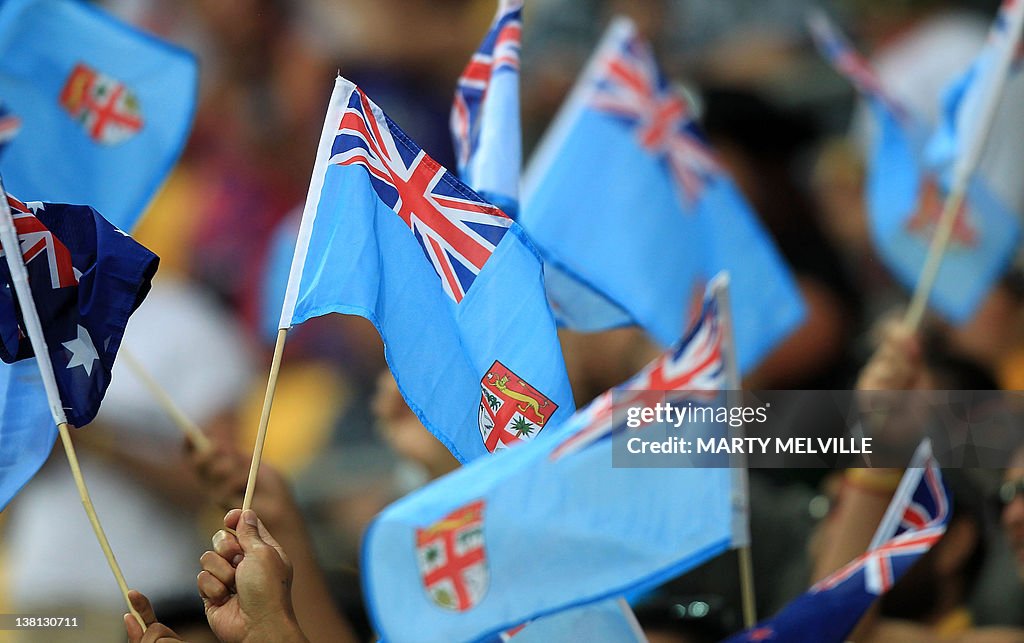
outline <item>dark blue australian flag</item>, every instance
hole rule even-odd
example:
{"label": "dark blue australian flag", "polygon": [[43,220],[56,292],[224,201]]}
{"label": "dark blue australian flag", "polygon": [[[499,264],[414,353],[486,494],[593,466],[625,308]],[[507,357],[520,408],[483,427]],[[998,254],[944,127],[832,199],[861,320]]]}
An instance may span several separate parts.
{"label": "dark blue australian flag", "polygon": [[[25,203],[8,197],[34,300],[39,313],[62,401],[69,423],[81,427],[93,421],[110,380],[112,366],[130,314],[139,306],[149,290],[158,262],[157,256],[104,219],[95,209],[87,206],[35,202]],[[9,270],[5,260],[0,267],[0,359],[8,363],[32,357],[33,353],[14,292]]]}

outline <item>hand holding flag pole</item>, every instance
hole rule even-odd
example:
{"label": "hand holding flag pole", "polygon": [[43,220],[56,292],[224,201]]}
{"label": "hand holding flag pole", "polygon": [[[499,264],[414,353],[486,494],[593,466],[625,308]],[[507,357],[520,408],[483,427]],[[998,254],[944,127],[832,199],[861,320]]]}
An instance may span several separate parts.
{"label": "hand holding flag pole", "polygon": [[57,426],[81,501],[97,538],[130,612],[145,632],[146,625],[128,598],[128,586],[111,548],[93,505],[80,468],[76,453],[69,434],[69,426],[62,403],[40,320],[29,285],[28,276],[3,183],[0,178],[0,245],[4,249],[16,296],[21,308],[27,333],[37,360],[52,416]]}
{"label": "hand holding flag pole", "polygon": [[916,330],[922,319],[960,210],[964,203],[969,184],[976,170],[994,122],[995,116],[1018,45],[1024,20],[1024,2],[1019,2],[1009,7],[1008,35],[1009,41],[999,51],[992,83],[982,97],[977,119],[967,139],[967,148],[957,156],[953,170],[953,184],[942,211],[918,283],[903,321],[904,326],[912,332]]}

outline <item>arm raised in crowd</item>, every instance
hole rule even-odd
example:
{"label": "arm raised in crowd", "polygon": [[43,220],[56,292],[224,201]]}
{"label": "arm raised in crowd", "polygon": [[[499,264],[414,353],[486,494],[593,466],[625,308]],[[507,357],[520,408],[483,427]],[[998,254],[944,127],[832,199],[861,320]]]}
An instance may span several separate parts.
{"label": "arm raised in crowd", "polygon": [[[299,625],[313,643],[323,642],[355,643],[356,639],[349,625],[333,601],[324,575],[317,560],[312,540],[306,528],[302,515],[285,479],[276,469],[264,463],[260,466],[253,506],[288,554],[294,574],[291,595]],[[249,458],[241,453],[220,446],[206,453],[193,452],[191,458],[194,467],[212,500],[224,509],[240,506],[248,476]],[[221,530],[214,538],[215,550],[219,539],[228,533]]]}
{"label": "arm raised in crowd", "polygon": [[[234,509],[224,517],[224,529],[217,532],[213,538],[214,550],[205,552],[200,559],[202,570],[197,577],[197,584],[211,630],[222,643],[309,643],[298,623],[292,601],[292,566],[285,551],[258,518],[256,512]],[[154,610],[147,597],[134,590],[129,593],[129,598],[145,624],[145,630],[131,614],[124,614],[124,621],[130,643],[169,643],[183,640],[180,636],[157,620]],[[339,633],[347,637],[347,629]]]}
{"label": "arm raised in crowd", "polygon": [[[825,527],[828,537],[823,539],[823,545],[813,567],[813,582],[819,581],[860,555],[866,550],[899,482],[902,473],[899,469],[849,469],[844,476],[837,504]],[[858,376],[857,391],[904,390],[924,387],[925,379],[921,350],[918,339],[898,324],[890,324],[883,329],[881,344]]]}

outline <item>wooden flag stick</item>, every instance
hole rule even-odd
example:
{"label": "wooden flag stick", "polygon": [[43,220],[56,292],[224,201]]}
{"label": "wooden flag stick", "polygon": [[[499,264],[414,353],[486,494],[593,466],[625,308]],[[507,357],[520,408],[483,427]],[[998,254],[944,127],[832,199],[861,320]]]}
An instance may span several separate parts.
{"label": "wooden flag stick", "polygon": [[270,417],[271,409],[278,379],[287,332],[287,328],[281,328],[278,332],[266,392],[256,439],[242,507],[243,511],[251,508],[255,486]]}
{"label": "wooden flag stick", "polygon": [[278,332],[263,406],[242,506],[243,511],[251,508],[255,485],[269,422],[272,404],[278,378],[287,331],[292,324],[293,315],[300,288],[302,271],[312,232],[313,222],[330,159],[333,140],[347,102],[340,99],[345,83],[339,74],[334,88],[323,125],[294,251],[282,308]]}
{"label": "wooden flag stick", "polygon": [[162,409],[177,427],[181,430],[200,453],[208,453],[212,448],[211,442],[196,423],[191,420],[177,405],[167,392],[140,363],[129,350],[123,347],[120,351],[120,357],[149,391]]}
{"label": "wooden flag stick", "polygon": [[929,247],[928,253],[909,306],[903,320],[903,325],[912,332],[916,330],[922,320],[927,307],[927,302],[934,285],[958,215],[965,198],[966,185],[951,193],[945,202],[936,230]]}
{"label": "wooden flag stick", "polygon": [[993,125],[995,117],[1018,46],[1024,21],[1024,3],[1019,3],[1011,8],[1007,29],[1012,42],[1005,43],[999,53],[993,86],[981,97],[980,110],[973,129],[962,133],[967,145],[966,149],[956,158],[953,170],[953,184],[946,200],[919,279],[909,307],[903,321],[909,331],[915,332],[923,317],[928,299],[933,288],[957,218],[959,214],[973,176],[978,166]]}
{"label": "wooden flag stick", "polygon": [[129,611],[142,627],[143,631],[147,629],[140,614],[133,607],[128,595],[129,589],[123,574],[96,513],[81,471],[77,456],[69,434],[69,426],[66,422],[58,425],[59,434],[63,445],[82,504],[85,510],[95,535],[118,585]]}
{"label": "wooden flag stick", "polygon": [[755,626],[757,622],[755,597],[754,588],[754,580],[751,550],[749,543],[738,550],[739,558],[741,589],[741,597],[744,627],[745,629],[749,629]]}
{"label": "wooden flag stick", "polygon": [[98,540],[118,584],[129,611],[145,632],[146,626],[141,616],[133,607],[128,597],[128,589],[122,572],[114,556],[90,499],[68,431],[69,426],[61,400],[40,319],[31,291],[19,241],[3,184],[0,178],[0,245],[4,250],[16,296],[21,309],[26,331],[35,354],[52,416],[58,428],[79,494],[88,517]]}

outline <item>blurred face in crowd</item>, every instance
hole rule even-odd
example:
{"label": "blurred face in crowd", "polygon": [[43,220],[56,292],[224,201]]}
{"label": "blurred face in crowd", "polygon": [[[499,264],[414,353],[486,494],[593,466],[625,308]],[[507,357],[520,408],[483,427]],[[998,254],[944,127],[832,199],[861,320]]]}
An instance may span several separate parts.
{"label": "blurred face in crowd", "polygon": [[460,464],[439,441],[422,425],[417,417],[407,406],[390,371],[384,369],[378,378],[377,387],[373,402],[373,408],[379,431],[389,446],[402,457],[417,463],[423,467],[431,478],[439,477],[457,468]]}
{"label": "blurred face in crowd", "polygon": [[1024,449],[1020,449],[1016,454],[1004,477],[1004,482],[1000,489],[1000,500],[1002,504],[1002,523],[1017,565],[1018,576],[1024,581]]}

